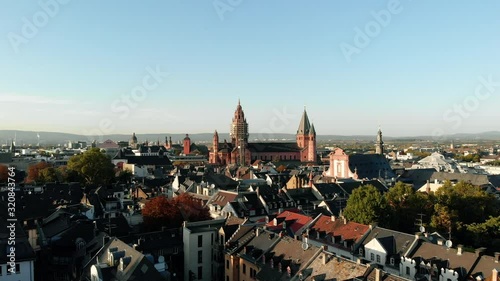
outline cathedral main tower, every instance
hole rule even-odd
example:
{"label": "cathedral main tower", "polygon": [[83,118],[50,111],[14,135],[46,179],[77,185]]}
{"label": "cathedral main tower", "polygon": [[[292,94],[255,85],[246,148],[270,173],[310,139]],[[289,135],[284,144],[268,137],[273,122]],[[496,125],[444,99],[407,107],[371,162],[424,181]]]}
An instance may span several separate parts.
{"label": "cathedral main tower", "polygon": [[233,146],[237,148],[246,148],[248,143],[248,139],[249,135],[248,130],[248,124],[244,115],[244,113],[239,100],[238,99],[238,104],[233,117],[232,124],[230,130],[230,135]]}

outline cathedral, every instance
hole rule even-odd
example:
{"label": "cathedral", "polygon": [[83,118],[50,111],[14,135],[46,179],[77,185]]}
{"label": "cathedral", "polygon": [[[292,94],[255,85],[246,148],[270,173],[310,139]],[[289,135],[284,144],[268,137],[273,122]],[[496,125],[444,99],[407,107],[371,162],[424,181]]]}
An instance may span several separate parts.
{"label": "cathedral", "polygon": [[317,163],[316,140],[316,134],[314,125],[310,123],[305,108],[296,135],[296,142],[248,142],[249,137],[248,126],[240,101],[239,101],[231,124],[230,133],[231,142],[220,142],[217,131],[215,131],[213,138],[213,144],[209,154],[209,163],[220,165],[234,164],[245,165],[249,165],[257,160],[270,161],[296,161],[313,163]]}

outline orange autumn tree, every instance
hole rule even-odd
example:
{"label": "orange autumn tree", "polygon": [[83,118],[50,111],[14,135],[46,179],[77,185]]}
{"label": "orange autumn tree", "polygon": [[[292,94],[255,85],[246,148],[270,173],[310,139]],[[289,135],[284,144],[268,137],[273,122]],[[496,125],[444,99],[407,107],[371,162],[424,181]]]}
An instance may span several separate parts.
{"label": "orange autumn tree", "polygon": [[41,170],[51,167],[52,166],[48,163],[44,161],[42,161],[36,164],[28,166],[28,173],[27,177],[26,182],[29,183],[35,182],[40,180],[40,174]]}
{"label": "orange autumn tree", "polygon": [[3,182],[7,182],[8,176],[8,167],[5,165],[0,165],[0,182],[5,183]]}
{"label": "orange autumn tree", "polygon": [[192,222],[212,219],[210,216],[208,208],[202,206],[200,201],[185,193],[171,199],[164,196],[159,196],[154,198],[147,202],[142,212],[145,227],[149,230],[157,230],[164,226],[168,228],[174,228],[181,227],[183,221],[188,221]]}

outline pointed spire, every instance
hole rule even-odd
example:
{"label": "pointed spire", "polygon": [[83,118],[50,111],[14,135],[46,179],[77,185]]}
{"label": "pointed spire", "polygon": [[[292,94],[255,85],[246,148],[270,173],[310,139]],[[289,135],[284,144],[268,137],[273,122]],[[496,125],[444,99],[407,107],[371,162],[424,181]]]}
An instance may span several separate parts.
{"label": "pointed spire", "polygon": [[309,135],[314,135],[315,137],[316,134],[314,124],[311,124],[311,126],[310,130]]}
{"label": "pointed spire", "polygon": [[305,107],[304,110],[301,120],[299,124],[299,128],[298,129],[297,134],[308,134],[310,129],[310,124],[308,116]]}

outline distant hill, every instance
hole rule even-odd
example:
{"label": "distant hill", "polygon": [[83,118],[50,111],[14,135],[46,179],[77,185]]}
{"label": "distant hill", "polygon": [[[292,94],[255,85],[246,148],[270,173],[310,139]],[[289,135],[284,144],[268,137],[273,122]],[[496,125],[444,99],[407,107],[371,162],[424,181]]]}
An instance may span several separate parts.
{"label": "distant hill", "polygon": [[[10,144],[11,140],[16,137],[18,145],[27,144],[31,144],[36,145],[39,141],[41,145],[46,145],[63,144],[69,142],[83,141],[92,142],[92,140],[103,141],[109,139],[116,141],[128,141],[132,135],[118,134],[99,136],[89,136],[56,132],[42,132],[11,130],[0,130],[0,145]],[[482,140],[500,140],[500,131],[490,131],[485,133],[473,134],[463,133],[444,136],[440,139],[444,141],[453,140],[467,141]],[[375,141],[375,135],[353,135],[349,136],[335,135],[317,135],[318,141]],[[165,137],[171,137],[174,143],[182,142],[186,134],[176,134],[164,133],[162,134],[137,134],[138,141],[143,142],[147,140],[163,143],[165,142]],[[295,141],[295,134],[254,135],[250,134],[250,141]],[[199,134],[189,134],[191,140],[198,143],[212,143],[213,133],[201,133]],[[384,140],[437,140],[431,136],[399,137],[384,136]],[[220,133],[219,138],[221,142],[225,139],[229,141],[229,134],[225,133]],[[38,141],[37,134],[41,137]]]}

